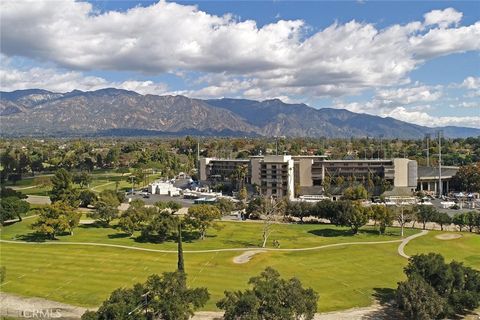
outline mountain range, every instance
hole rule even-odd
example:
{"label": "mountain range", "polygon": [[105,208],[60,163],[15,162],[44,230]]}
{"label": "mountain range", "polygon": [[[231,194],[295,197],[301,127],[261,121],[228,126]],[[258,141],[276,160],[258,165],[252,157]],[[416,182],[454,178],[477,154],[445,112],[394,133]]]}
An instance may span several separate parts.
{"label": "mountain range", "polygon": [[304,104],[288,104],[277,99],[261,101],[242,99],[218,99],[208,100],[194,99],[179,95],[175,96],[142,95],[132,91],[110,88],[87,92],[76,90],[65,93],[57,93],[39,89],[19,90],[11,92],[0,92],[0,108],[1,136],[8,137],[34,136],[39,137],[106,136],[158,136],[162,135],[247,136],[336,137],[340,138],[355,137],[418,138],[441,129],[446,137],[457,137],[480,136],[480,129],[461,127],[447,127],[431,128],[400,121],[390,117],[384,118],[372,115],[355,113],[341,109],[328,108],[316,109]]}

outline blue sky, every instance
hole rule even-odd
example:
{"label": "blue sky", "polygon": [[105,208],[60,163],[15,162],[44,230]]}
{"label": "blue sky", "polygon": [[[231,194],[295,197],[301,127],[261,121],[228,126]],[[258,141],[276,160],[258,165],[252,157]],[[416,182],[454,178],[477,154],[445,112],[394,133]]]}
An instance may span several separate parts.
{"label": "blue sky", "polygon": [[163,2],[149,1],[56,1],[40,0],[32,2],[7,0],[1,3],[1,89],[6,91],[38,87],[54,91],[93,90],[105,87],[118,87],[146,94],[179,94],[201,98],[237,97],[261,100],[275,98],[294,103],[303,102],[317,108],[327,107],[344,108],[352,111],[392,117],[426,126],[449,125],[480,127],[480,11],[480,2],[416,1],[198,1]]}

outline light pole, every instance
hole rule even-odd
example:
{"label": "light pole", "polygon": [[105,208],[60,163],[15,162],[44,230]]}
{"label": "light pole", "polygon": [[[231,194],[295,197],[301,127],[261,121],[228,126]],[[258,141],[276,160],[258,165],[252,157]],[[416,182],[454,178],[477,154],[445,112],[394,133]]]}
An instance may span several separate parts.
{"label": "light pole", "polygon": [[131,194],[133,197],[134,191],[134,176],[129,177],[131,178],[132,185]]}
{"label": "light pole", "polygon": [[442,149],[441,144],[441,140],[443,135],[443,131],[439,129],[438,134],[438,140],[439,158],[438,162],[439,170],[439,198],[441,198],[443,194],[442,175],[442,166],[441,161],[442,163],[441,153]]}

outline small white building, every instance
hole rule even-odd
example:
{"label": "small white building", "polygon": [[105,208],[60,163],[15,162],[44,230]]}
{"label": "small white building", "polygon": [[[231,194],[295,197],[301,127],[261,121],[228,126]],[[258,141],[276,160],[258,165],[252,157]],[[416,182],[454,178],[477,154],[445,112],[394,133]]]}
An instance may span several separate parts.
{"label": "small white building", "polygon": [[174,185],[168,182],[159,181],[155,181],[148,186],[148,189],[149,193],[154,194],[164,195],[175,196],[180,194],[180,189],[175,187],[174,186]]}

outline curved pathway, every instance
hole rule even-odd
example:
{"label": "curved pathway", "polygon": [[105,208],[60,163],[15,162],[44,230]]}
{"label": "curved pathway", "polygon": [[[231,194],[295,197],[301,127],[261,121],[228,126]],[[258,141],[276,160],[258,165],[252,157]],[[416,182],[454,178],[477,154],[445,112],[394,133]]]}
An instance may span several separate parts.
{"label": "curved pathway", "polygon": [[398,248],[398,254],[403,257],[407,259],[408,259],[411,257],[406,254],[405,255],[404,249],[408,242],[416,238],[427,234],[428,232],[428,230],[422,230],[421,232],[408,237],[404,239]]}
{"label": "curved pathway", "polygon": [[[394,243],[401,242],[397,252],[402,256],[408,258],[403,251],[404,246],[411,240],[427,233],[426,231],[422,231],[422,232],[411,236],[404,239],[394,240],[379,241],[349,242],[329,244],[320,246],[301,248],[258,248],[254,247],[246,248],[230,248],[218,249],[196,250],[184,250],[184,253],[205,253],[224,252],[247,251],[255,250],[292,252],[299,251],[310,251],[334,247],[352,245],[368,245]],[[111,247],[125,249],[163,253],[177,253],[177,250],[168,250],[154,249],[122,245],[90,242],[32,242],[9,240],[0,240],[0,243],[6,243],[30,245],[75,245],[96,246]]]}

